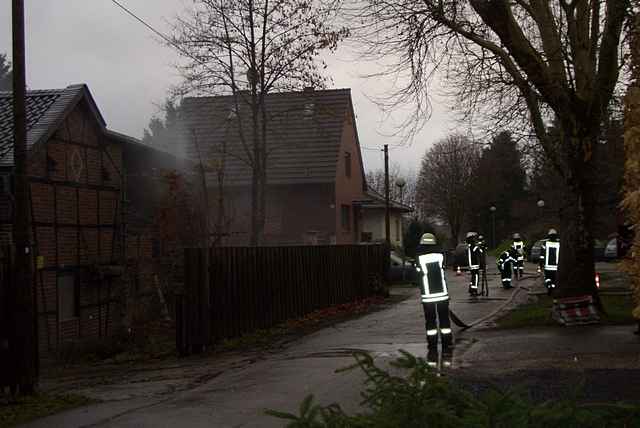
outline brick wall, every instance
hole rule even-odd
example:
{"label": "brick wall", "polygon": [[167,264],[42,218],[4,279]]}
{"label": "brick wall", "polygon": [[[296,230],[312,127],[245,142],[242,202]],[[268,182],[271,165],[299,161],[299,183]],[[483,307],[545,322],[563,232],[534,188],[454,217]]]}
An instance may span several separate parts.
{"label": "brick wall", "polygon": [[[37,295],[39,318],[39,339],[42,352],[53,351],[66,342],[98,338],[113,332],[119,323],[119,311],[115,299],[116,288],[111,279],[100,278],[91,272],[96,263],[113,263],[116,257],[113,242],[119,217],[121,146],[103,135],[93,116],[82,100],[48,142],[30,154],[29,172],[31,179],[31,189],[34,241],[38,255],[43,257],[43,269],[37,271]],[[77,316],[61,321],[58,313],[59,295],[58,276],[63,273],[74,275],[77,298]]]}

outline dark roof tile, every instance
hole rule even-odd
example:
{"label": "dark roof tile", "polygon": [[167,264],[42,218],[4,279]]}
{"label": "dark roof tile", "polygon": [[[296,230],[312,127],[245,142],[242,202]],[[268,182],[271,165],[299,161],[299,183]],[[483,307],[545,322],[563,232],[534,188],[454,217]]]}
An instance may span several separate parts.
{"label": "dark roof tile", "polygon": [[[266,99],[268,118],[268,142],[267,179],[270,184],[282,184],[324,182],[331,182],[335,180],[339,148],[345,119],[353,121],[350,89],[335,90],[319,90],[308,92],[294,92],[269,94]],[[229,96],[197,97],[184,99],[181,108],[182,125],[181,134],[187,142],[187,153],[191,159],[197,159],[196,141],[203,158],[220,156],[223,152],[227,154],[225,164],[225,183],[232,185],[248,184],[251,178],[250,157],[239,136],[241,128],[245,136],[251,135],[251,122],[247,103],[240,103],[239,114],[233,120],[233,98]]]}
{"label": "dark roof tile", "polygon": [[[82,96],[87,96],[90,107],[103,127],[105,124],[85,84],[70,85],[63,89],[53,89],[28,91],[26,103],[27,115],[27,148],[31,149],[34,145],[52,135],[66,116]],[[0,92],[0,166],[13,166],[13,92]]]}

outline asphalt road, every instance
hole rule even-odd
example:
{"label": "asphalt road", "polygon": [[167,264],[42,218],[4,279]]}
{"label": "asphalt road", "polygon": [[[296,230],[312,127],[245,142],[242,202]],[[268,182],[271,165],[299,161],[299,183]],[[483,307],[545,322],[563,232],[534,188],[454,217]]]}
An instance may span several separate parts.
{"label": "asphalt road", "polygon": [[[407,294],[408,298],[383,310],[329,327],[302,338],[284,349],[273,353],[259,360],[228,367],[200,380],[187,389],[168,391],[161,379],[145,384],[124,382],[119,384],[93,388],[83,392],[109,401],[35,421],[30,427],[205,427],[281,427],[283,422],[265,415],[264,408],[295,412],[299,404],[305,396],[312,393],[321,404],[337,402],[350,411],[357,410],[363,377],[358,371],[335,373],[336,369],[350,365],[353,361],[351,354],[353,350],[364,350],[370,352],[380,364],[385,364],[398,356],[401,349],[419,356],[426,356],[424,321],[418,290],[414,288],[397,288],[392,293]],[[511,298],[514,291],[502,289],[492,261],[487,277],[490,288],[490,297],[468,298],[468,273],[458,276],[448,270],[448,283],[451,296],[451,309],[465,322],[483,324],[482,320],[502,306]],[[456,356],[470,349],[475,332],[473,328],[462,333],[456,327],[453,367],[457,365]],[[162,395],[156,392],[161,384],[164,389]],[[205,364],[217,364],[214,360]]]}

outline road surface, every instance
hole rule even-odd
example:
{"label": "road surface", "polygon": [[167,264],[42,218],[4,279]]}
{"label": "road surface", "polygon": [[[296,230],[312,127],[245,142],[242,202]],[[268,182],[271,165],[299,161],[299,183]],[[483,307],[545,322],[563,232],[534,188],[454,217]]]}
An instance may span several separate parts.
{"label": "road surface", "polygon": [[[354,361],[351,354],[356,349],[370,352],[380,364],[385,364],[398,356],[401,349],[419,356],[426,356],[424,321],[417,288],[396,288],[393,293],[406,294],[408,298],[383,310],[329,327],[299,339],[285,348],[255,361],[247,360],[217,371],[212,366],[208,376],[202,377],[186,389],[169,385],[161,378],[147,382],[125,383],[94,387],[80,392],[105,399],[109,401],[35,421],[29,427],[77,427],[81,426],[104,427],[279,427],[284,425],[282,421],[265,415],[266,408],[295,412],[302,399],[307,395],[313,393],[317,401],[323,404],[337,402],[349,411],[357,410],[363,377],[359,371],[335,373],[336,369],[350,365]],[[468,295],[468,273],[458,276],[452,271],[447,272],[451,301],[451,308],[464,322],[484,324],[481,320],[493,313],[512,298],[514,291],[501,289],[494,265],[490,264],[488,279],[490,296],[472,299]],[[473,340],[475,328],[462,332],[455,327],[454,369]],[[215,365],[217,361],[213,360],[205,364]]]}

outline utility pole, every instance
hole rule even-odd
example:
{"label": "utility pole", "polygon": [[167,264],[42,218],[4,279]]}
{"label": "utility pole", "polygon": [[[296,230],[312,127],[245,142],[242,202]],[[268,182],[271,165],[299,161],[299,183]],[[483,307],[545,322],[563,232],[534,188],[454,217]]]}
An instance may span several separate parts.
{"label": "utility pole", "polygon": [[390,199],[389,176],[388,151],[388,146],[386,143],[383,150],[384,152],[385,184],[385,238],[387,247],[390,249],[390,242],[391,244],[390,235]]}
{"label": "utility pole", "polygon": [[29,198],[29,185],[27,175],[27,146],[25,54],[25,31],[24,0],[12,0],[13,59],[13,100],[15,204],[13,226],[13,238],[15,253],[13,275],[11,279],[11,294],[14,298],[14,305],[10,306],[12,312],[10,329],[12,336],[9,342],[9,351],[12,356],[13,368],[20,394],[33,394],[37,381],[37,365],[38,365],[34,298],[32,266],[32,249],[30,245],[29,222],[30,215]]}

